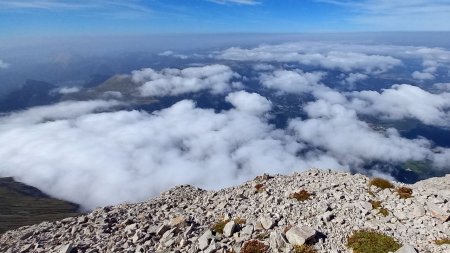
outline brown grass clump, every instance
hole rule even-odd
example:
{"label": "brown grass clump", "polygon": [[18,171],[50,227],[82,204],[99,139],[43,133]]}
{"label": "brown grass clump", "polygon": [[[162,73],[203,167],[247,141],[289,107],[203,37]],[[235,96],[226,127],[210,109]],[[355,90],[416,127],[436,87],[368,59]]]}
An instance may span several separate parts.
{"label": "brown grass clump", "polygon": [[317,253],[317,250],[312,247],[312,246],[304,244],[305,245],[294,245],[294,248],[292,252],[295,253]]}
{"label": "brown grass clump", "polygon": [[239,218],[235,218],[234,221],[236,224],[241,225],[246,224],[246,219],[245,219],[238,217]]}
{"label": "brown grass clump", "polygon": [[245,242],[243,246],[240,251],[240,253],[268,253],[269,251],[269,246],[265,245],[263,242],[256,240],[251,240],[246,242]]}
{"label": "brown grass clump", "polygon": [[260,193],[264,191],[265,189],[265,188],[264,184],[259,183],[255,185],[255,187],[256,191]]}
{"label": "brown grass clump", "polygon": [[412,197],[413,190],[411,188],[405,187],[400,187],[396,189],[397,194],[398,194],[401,199],[406,199]]}
{"label": "brown grass clump", "polygon": [[450,244],[450,237],[447,237],[447,238],[436,240],[434,242],[435,244],[441,246],[441,245]]}
{"label": "brown grass clump", "polygon": [[373,197],[376,197],[376,194],[373,192],[369,190],[368,189],[368,194]]}
{"label": "brown grass clump", "polygon": [[378,209],[382,207],[382,205],[381,207],[382,201],[372,200],[370,201],[368,201],[372,204],[372,208],[374,209]]}
{"label": "brown grass clump", "polygon": [[374,209],[378,209],[379,211],[378,213],[386,217],[387,215],[388,217],[389,213],[388,209],[384,208],[382,205],[382,201],[372,200],[368,201],[372,204],[372,208]]}
{"label": "brown grass clump", "polygon": [[364,230],[355,231],[347,240],[347,247],[352,248],[354,253],[381,253],[394,252],[398,250],[401,246],[395,239],[389,236],[382,233],[376,231]]}
{"label": "brown grass clump", "polygon": [[268,238],[269,238],[270,234],[268,232],[262,231],[264,232],[261,232],[254,237],[259,240],[264,240]]}
{"label": "brown grass clump", "polygon": [[383,215],[385,217],[389,215],[389,213],[388,209],[384,208],[380,208],[379,210],[379,214]]}
{"label": "brown grass clump", "polygon": [[223,232],[225,225],[230,221],[228,220],[222,220],[217,222],[212,226],[212,230],[216,233],[221,234],[223,234]]}
{"label": "brown grass clump", "polygon": [[290,197],[295,199],[299,201],[305,201],[309,199],[310,199],[310,198],[312,194],[305,190],[300,190],[299,192],[295,192],[290,195]]}
{"label": "brown grass clump", "polygon": [[374,178],[370,180],[369,185],[377,187],[381,189],[386,189],[393,188],[394,186],[392,183],[387,180],[380,178]]}

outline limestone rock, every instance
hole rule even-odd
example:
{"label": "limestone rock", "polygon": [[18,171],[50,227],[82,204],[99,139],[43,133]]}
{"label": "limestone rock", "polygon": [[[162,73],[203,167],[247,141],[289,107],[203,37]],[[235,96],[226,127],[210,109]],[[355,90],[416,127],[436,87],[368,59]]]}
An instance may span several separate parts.
{"label": "limestone rock", "polygon": [[267,230],[272,228],[274,227],[276,222],[275,221],[275,220],[270,217],[266,216],[260,219],[260,222],[263,228]]}
{"label": "limestone rock", "polygon": [[70,253],[72,251],[73,247],[71,244],[68,244],[64,245],[60,248],[59,253]]}
{"label": "limestone rock", "polygon": [[316,236],[317,232],[313,229],[307,226],[295,226],[291,228],[286,232],[286,237],[290,244],[295,245],[302,245],[306,243],[307,241],[312,239]]}
{"label": "limestone rock", "polygon": [[432,216],[436,218],[441,220],[442,222],[446,222],[450,220],[450,213],[446,211],[441,208],[436,204],[432,202],[428,202],[427,205],[428,210]]}
{"label": "limestone rock", "polygon": [[198,238],[198,245],[200,250],[204,250],[204,249],[208,248],[209,244],[213,237],[212,231],[210,230],[208,230],[204,232],[202,236]]}
{"label": "limestone rock", "polygon": [[224,236],[229,237],[230,237],[237,231],[239,227],[234,221],[231,221],[227,223],[224,228],[223,232]]}
{"label": "limestone rock", "polygon": [[410,245],[405,245],[403,246],[398,250],[394,253],[417,253],[417,251]]}
{"label": "limestone rock", "polygon": [[[367,185],[370,179],[362,175],[313,169],[305,172],[286,175],[264,176],[237,186],[216,191],[207,191],[186,185],[178,186],[163,193],[159,196],[143,202],[98,208],[85,215],[53,222],[46,222],[5,232],[0,237],[0,252],[21,253],[32,253],[60,252],[62,245],[74,248],[73,252],[126,252],[131,253],[156,252],[203,253],[208,252],[227,253],[231,251],[240,252],[242,245],[250,240],[257,240],[270,247],[270,253],[291,252],[295,244],[312,243],[319,252],[350,252],[345,243],[349,234],[360,229],[373,229],[391,236],[401,242],[407,242],[413,246],[415,250],[408,246],[401,248],[407,252],[445,252],[450,249],[447,245],[439,246],[430,242],[450,235],[450,226],[447,220],[450,209],[450,176],[428,179],[412,185],[406,185],[394,182],[395,187],[405,186],[413,189],[414,195],[408,199],[402,199],[392,190],[375,190],[369,193]],[[314,193],[309,200],[304,202],[289,198],[290,194],[302,190]],[[266,190],[259,192],[253,187],[258,184],[263,184]],[[216,225],[223,226],[223,233],[213,233]],[[372,209],[371,201],[379,201],[380,205],[379,209]],[[379,212],[382,207],[389,214],[385,217]],[[228,220],[227,224],[217,223],[217,220]]]}

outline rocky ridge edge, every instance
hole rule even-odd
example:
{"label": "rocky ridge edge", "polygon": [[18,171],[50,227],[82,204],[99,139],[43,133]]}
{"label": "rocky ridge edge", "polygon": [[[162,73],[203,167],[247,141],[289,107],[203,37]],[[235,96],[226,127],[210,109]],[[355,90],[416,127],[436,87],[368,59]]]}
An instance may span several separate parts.
{"label": "rocky ridge edge", "polygon": [[[270,248],[270,252],[292,252],[293,246],[309,241],[318,252],[352,252],[346,246],[347,237],[358,229],[372,229],[392,236],[405,246],[400,252],[450,252],[450,245],[437,245],[433,241],[450,237],[450,176],[425,180],[412,185],[395,183],[395,187],[406,186],[414,190],[411,198],[401,199],[394,189],[381,189],[369,185],[369,178],[360,174],[352,175],[348,173],[313,169],[305,172],[291,175],[260,176],[239,186],[215,191],[208,191],[186,185],[173,188],[157,197],[142,203],[128,204],[99,208],[84,216],[68,218],[55,222],[47,222],[6,232],[0,239],[0,251],[9,253],[42,252],[72,253],[77,252],[133,252],[239,252],[245,242],[252,239],[260,240]],[[305,202],[292,198],[292,194],[301,190],[312,194]],[[371,201],[380,201],[383,208],[388,212],[386,216],[380,214],[380,210],[373,207]]]}

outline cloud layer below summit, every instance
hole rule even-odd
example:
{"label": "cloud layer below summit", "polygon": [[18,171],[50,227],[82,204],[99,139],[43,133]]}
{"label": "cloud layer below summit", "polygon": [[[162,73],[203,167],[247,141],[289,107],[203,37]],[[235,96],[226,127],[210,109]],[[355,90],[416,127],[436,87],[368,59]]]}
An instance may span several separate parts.
{"label": "cloud layer below summit", "polygon": [[[315,44],[315,46],[293,43],[244,49],[234,48],[210,54],[212,59],[221,59],[218,63],[184,68],[169,68],[158,70],[147,68],[134,71],[129,75],[138,85],[137,91],[140,96],[160,97],[185,95],[200,92],[223,95],[224,102],[231,104],[231,110],[200,109],[193,100],[182,100],[167,108],[152,113],[135,110],[122,110],[124,103],[112,100],[74,101],[33,108],[0,116],[0,143],[7,143],[0,151],[0,176],[13,176],[54,196],[82,204],[86,209],[129,201],[143,200],[175,185],[186,184],[212,189],[233,185],[263,173],[288,173],[315,167],[337,169],[359,168],[367,161],[400,163],[411,160],[429,160],[438,170],[450,164],[450,149],[435,146],[431,141],[423,138],[406,139],[395,129],[376,130],[360,118],[367,115],[386,120],[415,119],[425,124],[440,127],[450,127],[450,95],[447,82],[433,85],[438,91],[433,93],[412,84],[396,84],[381,90],[338,91],[325,81],[332,71],[339,71],[341,85],[355,86],[369,78],[387,73],[404,65],[406,60],[412,59],[419,62],[419,70],[436,76],[449,60],[448,52],[442,49],[384,46]],[[284,94],[309,95],[302,108],[305,114],[304,118],[291,118],[285,128],[279,129],[269,123],[273,116],[273,101],[259,94],[246,91],[248,76],[232,66],[236,63],[248,63],[258,84],[280,96]],[[308,70],[290,66],[294,62],[317,70]]]}

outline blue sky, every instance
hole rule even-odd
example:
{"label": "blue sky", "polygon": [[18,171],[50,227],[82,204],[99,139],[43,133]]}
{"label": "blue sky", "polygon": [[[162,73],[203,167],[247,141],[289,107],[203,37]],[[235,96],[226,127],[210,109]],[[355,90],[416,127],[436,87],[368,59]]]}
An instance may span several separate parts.
{"label": "blue sky", "polygon": [[292,0],[75,0],[0,0],[0,37],[40,36],[94,34],[141,34],[164,33],[212,33],[253,32],[257,33],[334,32],[371,31],[423,31],[450,30],[450,0]]}

